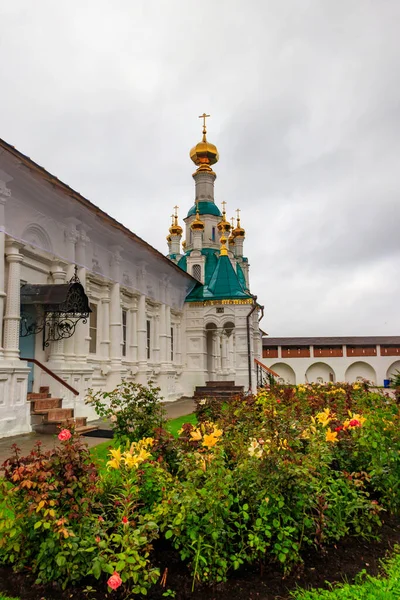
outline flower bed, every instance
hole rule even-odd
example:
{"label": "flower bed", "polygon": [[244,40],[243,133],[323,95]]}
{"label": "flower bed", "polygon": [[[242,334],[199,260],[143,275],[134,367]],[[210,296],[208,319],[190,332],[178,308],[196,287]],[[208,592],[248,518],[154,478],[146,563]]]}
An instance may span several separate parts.
{"label": "flower bed", "polygon": [[[152,428],[151,434],[141,439],[129,439],[129,432],[121,432],[125,444],[111,450],[106,471],[99,473],[82,441],[67,430],[60,432],[61,446],[50,453],[42,453],[38,447],[29,457],[21,458],[17,454],[6,463],[3,492],[5,510],[0,523],[0,560],[18,570],[30,567],[39,583],[56,582],[65,588],[90,576],[102,583],[109,594],[147,594],[157,582],[168,593],[168,564],[156,563],[154,546],[162,544],[178,554],[191,576],[192,586],[224,582],[235,571],[246,565],[277,565],[286,574],[302,562],[304,555],[311,549],[321,549],[350,535],[372,539],[378,535],[382,514],[399,511],[400,455],[399,410],[396,400],[388,396],[369,392],[366,384],[333,385],[277,386],[262,390],[254,397],[239,398],[223,405],[209,401],[198,404],[199,425],[184,424],[177,440],[161,427]],[[139,426],[148,433],[146,419],[142,419]]]}

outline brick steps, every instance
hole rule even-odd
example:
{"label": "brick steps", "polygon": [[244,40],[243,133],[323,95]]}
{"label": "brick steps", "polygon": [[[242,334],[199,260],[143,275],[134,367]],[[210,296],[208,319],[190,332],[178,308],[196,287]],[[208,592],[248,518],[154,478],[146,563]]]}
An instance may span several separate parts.
{"label": "brick steps", "polygon": [[210,382],[206,382],[206,386],[197,386],[194,392],[193,399],[214,398],[228,401],[230,399],[242,395],[244,392],[244,386],[235,385],[234,381],[214,381]]}
{"label": "brick steps", "polygon": [[31,424],[34,431],[44,434],[58,434],[61,428],[74,426],[76,431],[79,435],[98,429],[98,426],[87,425],[87,417],[74,417],[74,410],[71,408],[62,408],[62,398],[52,398],[48,387],[41,387],[38,393],[29,393],[27,398],[31,406]]}

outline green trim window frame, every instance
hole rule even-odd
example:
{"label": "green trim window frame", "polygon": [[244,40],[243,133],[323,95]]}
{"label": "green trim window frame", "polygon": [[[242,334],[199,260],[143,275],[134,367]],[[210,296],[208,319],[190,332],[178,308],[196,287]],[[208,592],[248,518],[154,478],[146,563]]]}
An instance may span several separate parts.
{"label": "green trim window frame", "polygon": [[97,304],[93,303],[89,304],[91,311],[89,318],[89,334],[90,338],[89,347],[89,354],[97,354],[97,331],[98,317]]}
{"label": "green trim window frame", "polygon": [[122,309],[122,356],[126,358],[127,352],[127,311],[126,309]]}
{"label": "green trim window frame", "polygon": [[146,322],[146,356],[148,360],[150,359],[151,355],[151,320],[148,319]]}

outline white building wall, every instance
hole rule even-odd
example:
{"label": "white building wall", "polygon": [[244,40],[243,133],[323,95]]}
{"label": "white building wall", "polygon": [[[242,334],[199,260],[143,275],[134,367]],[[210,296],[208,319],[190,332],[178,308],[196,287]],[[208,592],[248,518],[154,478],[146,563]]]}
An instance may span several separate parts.
{"label": "white building wall", "polygon": [[[333,374],[333,381],[338,382],[343,381],[354,382],[359,378],[365,378],[380,386],[398,369],[400,370],[400,360],[393,356],[378,356],[346,357],[331,357],[287,358],[262,358],[262,362],[281,376],[287,382],[297,384],[321,380],[325,382],[331,381],[330,374]],[[279,346],[278,355],[281,356],[281,350]]]}

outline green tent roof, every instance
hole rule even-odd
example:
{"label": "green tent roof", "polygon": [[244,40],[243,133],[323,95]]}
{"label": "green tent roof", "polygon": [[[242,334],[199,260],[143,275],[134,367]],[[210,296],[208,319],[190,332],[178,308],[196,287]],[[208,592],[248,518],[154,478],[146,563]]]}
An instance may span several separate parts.
{"label": "green tent roof", "polygon": [[195,215],[198,206],[199,214],[202,215],[207,214],[216,216],[220,217],[221,213],[218,207],[214,202],[206,201],[201,201],[191,207],[187,215],[189,217]]}
{"label": "green tent roof", "polygon": [[207,300],[242,299],[251,298],[251,295],[245,292],[234,269],[228,256],[220,256],[219,258],[215,257],[217,264],[207,284],[207,279],[205,285],[199,284],[194,288],[186,298],[187,302]]}

